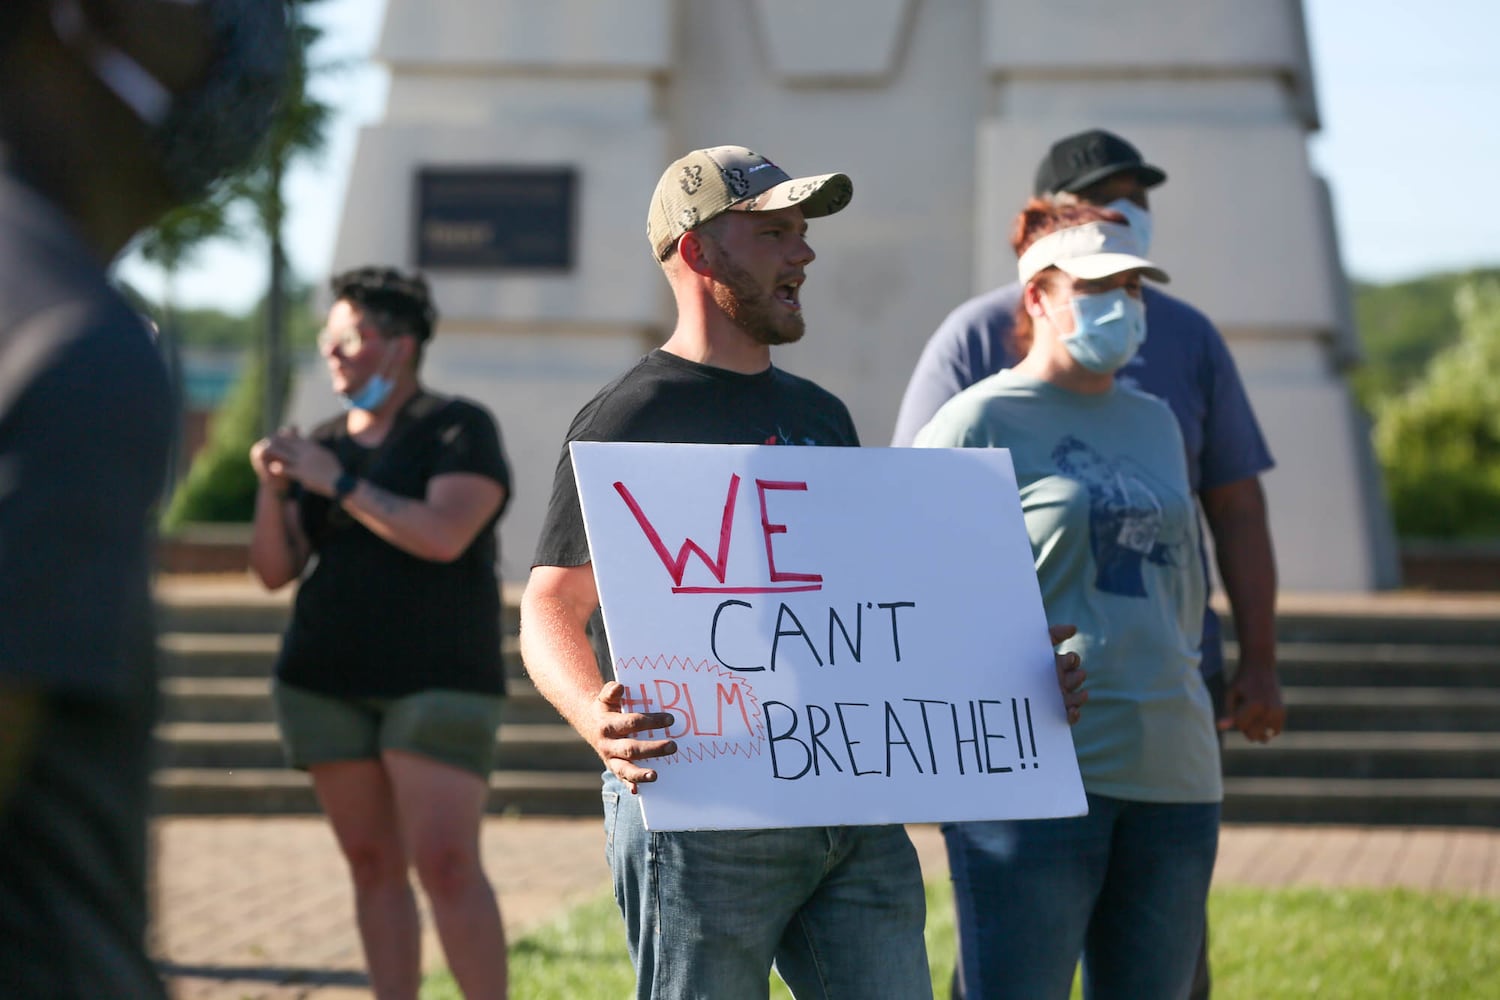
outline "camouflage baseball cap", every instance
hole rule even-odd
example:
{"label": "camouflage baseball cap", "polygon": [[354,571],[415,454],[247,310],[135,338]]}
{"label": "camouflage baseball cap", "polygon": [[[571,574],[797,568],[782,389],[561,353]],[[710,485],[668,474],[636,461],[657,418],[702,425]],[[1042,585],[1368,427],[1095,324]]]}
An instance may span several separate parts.
{"label": "camouflage baseball cap", "polygon": [[826,216],[842,210],[852,198],[852,182],[846,174],[834,173],[795,179],[765,157],[742,146],[721,146],[693,151],[670,165],[661,177],[651,199],[647,223],[647,237],[658,262],[664,258],[682,235],[728,210],[747,211],[771,211],[799,204],[807,218]]}

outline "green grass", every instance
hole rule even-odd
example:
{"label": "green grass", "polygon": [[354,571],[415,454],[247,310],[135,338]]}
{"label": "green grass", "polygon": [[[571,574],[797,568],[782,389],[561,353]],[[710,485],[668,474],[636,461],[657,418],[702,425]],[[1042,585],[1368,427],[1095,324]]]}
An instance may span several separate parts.
{"label": "green grass", "polygon": [[[1210,902],[1215,1000],[1427,998],[1478,1000],[1495,996],[1500,978],[1500,901],[1393,890],[1260,889],[1231,887],[1214,889]],[[612,898],[605,897],[569,911],[559,919],[514,943],[510,951],[512,995],[525,1000],[587,1000],[630,996],[634,979],[626,956],[621,923]],[[929,883],[927,938],[936,997],[945,997],[953,963],[954,937],[950,886],[945,882]],[[450,977],[438,973],[424,983],[421,1000],[462,1000]],[[773,975],[771,997],[786,1000],[791,996]]]}
{"label": "green grass", "polygon": [[1225,888],[1214,892],[1210,903],[1211,959],[1217,998],[1370,998],[1488,998],[1500,988],[1500,901],[1406,891]]}

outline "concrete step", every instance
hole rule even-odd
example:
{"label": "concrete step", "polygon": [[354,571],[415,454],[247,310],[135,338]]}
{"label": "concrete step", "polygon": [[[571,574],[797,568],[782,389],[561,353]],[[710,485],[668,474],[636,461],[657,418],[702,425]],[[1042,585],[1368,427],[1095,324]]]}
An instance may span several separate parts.
{"label": "concrete step", "polygon": [[1288,730],[1304,732],[1329,731],[1448,731],[1500,732],[1500,690],[1481,688],[1378,687],[1287,687],[1283,693],[1288,710]]}
{"label": "concrete step", "polygon": [[[249,574],[226,576],[165,576],[158,579],[154,590],[158,630],[164,632],[239,632],[281,634],[289,621],[295,587],[287,587],[269,594]],[[506,582],[502,587],[502,632],[514,635],[518,622],[518,605],[523,586]]]}
{"label": "concrete step", "polygon": [[[1500,645],[1500,603],[1492,598],[1479,606],[1456,608],[1439,601],[1422,604],[1419,598],[1400,606],[1383,607],[1379,595],[1344,608],[1319,608],[1311,602],[1278,607],[1276,636],[1281,643],[1302,642],[1377,644],[1384,643],[1438,645]],[[1225,621],[1225,638],[1233,638],[1233,623]]]}
{"label": "concrete step", "polygon": [[[1232,736],[1226,743],[1226,819],[1240,821],[1421,824],[1500,824],[1500,612],[1500,599],[1449,601],[1411,594],[1352,598],[1284,595],[1278,626],[1282,674],[1291,715],[1289,731],[1271,747],[1250,746]],[[164,721],[161,733],[169,764],[156,775],[160,808],[180,813],[316,812],[316,803],[305,775],[284,768],[265,692],[289,612],[289,591],[269,596],[246,577],[211,581],[177,579],[157,587],[162,626]],[[506,587],[505,652],[511,692],[499,739],[501,766],[492,780],[492,809],[554,814],[598,815],[600,766],[590,750],[536,693],[521,669],[514,635],[518,587]]]}
{"label": "concrete step", "polygon": [[[1289,686],[1407,686],[1430,687],[1443,686],[1500,688],[1500,646],[1480,646],[1377,643],[1373,644],[1343,643],[1283,643],[1278,648],[1278,667],[1283,684]],[[1238,650],[1230,643],[1226,648],[1226,656],[1233,663]]]}
{"label": "concrete step", "polygon": [[[167,677],[161,681],[162,704],[161,720],[170,723],[269,723],[275,718],[269,694],[270,679],[262,677]],[[561,716],[538,694],[527,677],[512,677],[507,680],[508,692],[502,714],[502,725],[562,723]]]}
{"label": "concrete step", "polygon": [[174,677],[264,678],[271,675],[281,642],[280,635],[267,632],[174,632],[162,632],[157,639],[160,672],[163,679]]}
{"label": "concrete step", "polygon": [[[1225,822],[1304,823],[1407,825],[1500,826],[1500,781],[1475,779],[1372,781],[1353,779],[1262,778],[1226,778]],[[155,773],[155,808],[161,814],[308,814],[320,811],[306,774],[284,769],[202,769],[164,768]],[[598,769],[592,772],[531,772],[499,771],[491,777],[490,812],[512,811],[541,815],[594,815],[600,810]]]}
{"label": "concrete step", "polygon": [[270,682],[268,677],[232,677],[165,677],[160,681],[161,703],[161,721],[168,723],[263,723],[272,721],[273,712],[269,694]]}
{"label": "concrete step", "polygon": [[[216,632],[163,632],[158,637],[159,666],[162,677],[267,677],[272,674],[282,640],[280,635],[269,633],[220,631]],[[508,678],[525,675],[519,653],[519,639],[513,635],[502,636],[501,654]]]}
{"label": "concrete step", "polygon": [[[269,722],[214,723],[175,722],[157,726],[158,758],[162,767],[197,769],[270,769],[284,766],[284,757],[276,724]],[[593,751],[572,729],[560,723],[549,725],[520,724],[502,725],[498,738],[497,767],[501,769],[567,771],[598,771],[601,765]]]}
{"label": "concrete step", "polygon": [[[312,814],[320,811],[307,774],[287,769],[214,769],[162,768],[154,774],[154,808],[159,815],[247,815]],[[589,816],[600,814],[600,767],[588,772],[500,771],[491,776],[488,809],[490,813]]]}
{"label": "concrete step", "polygon": [[1387,780],[1244,777],[1226,779],[1223,819],[1228,822],[1486,826],[1500,826],[1500,781],[1485,779],[1429,779]]}
{"label": "concrete step", "polygon": [[[1494,594],[1446,595],[1414,592],[1362,595],[1280,594],[1278,610],[1278,638],[1283,642],[1335,642],[1452,645],[1500,645],[1500,582],[1496,580]],[[283,631],[290,609],[293,587],[267,594],[247,573],[222,576],[161,576],[155,590],[162,631]],[[502,584],[503,620],[508,630],[515,630],[521,583]],[[1225,616],[1226,637],[1233,639],[1233,623]]]}
{"label": "concrete step", "polygon": [[1500,733],[1430,732],[1288,732],[1268,745],[1255,745],[1233,736],[1226,743],[1223,756],[1226,777],[1290,777],[1344,779],[1500,779]]}
{"label": "concrete step", "polygon": [[154,588],[158,630],[165,632],[233,632],[281,634],[290,618],[291,588],[268,594],[248,576],[243,577],[198,579],[191,577],[160,578]]}

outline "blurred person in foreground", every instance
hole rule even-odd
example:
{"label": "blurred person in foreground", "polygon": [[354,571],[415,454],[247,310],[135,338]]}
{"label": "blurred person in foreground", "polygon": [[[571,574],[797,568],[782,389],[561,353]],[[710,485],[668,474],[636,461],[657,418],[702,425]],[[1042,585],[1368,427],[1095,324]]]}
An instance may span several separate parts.
{"label": "blurred person in foreground", "polygon": [[1114,378],[1147,336],[1141,279],[1166,280],[1166,275],[1142,255],[1123,214],[1090,206],[1034,199],[1017,219],[1013,237],[1029,351],[1015,366],[982,380],[945,403],[915,440],[918,447],[1005,447],[1011,452],[1047,617],[1076,623],[1079,633],[1068,645],[1088,663],[1089,708],[1072,732],[1089,808],[1085,817],[945,824],[961,946],[954,993],[970,1000],[1065,1000],[1081,952],[1084,998],[1183,998],[1193,980],[1216,851],[1222,791],[1213,711],[1199,664],[1204,588],[1196,509],[1177,423],[1165,403]]}
{"label": "blurred person in foreground", "polygon": [[274,703],[290,763],[308,771],[354,881],[357,921],[375,995],[382,1000],[416,1000],[421,978],[419,918],[408,870],[414,868],[427,896],[450,969],[467,1000],[495,1000],[506,995],[506,948],[500,912],[481,863],[480,838],[504,690],[501,654],[497,524],[510,495],[509,473],[495,420],[481,405],[426,390],[417,373],[438,317],[423,277],[367,266],[332,278],[334,300],[318,345],[346,411],[303,436],[289,429],[254,444],[250,458],[259,480],[251,548],[251,568],[270,590],[301,579],[276,671]]}
{"label": "blurred person in foreground", "polygon": [[149,591],[150,519],[162,483],[174,415],[165,370],[144,320],[109,286],[106,269],[134,234],[176,205],[193,200],[250,156],[270,122],[285,74],[286,13],[279,0],[213,0],[197,4],[143,0],[6,0],[0,7],[0,995],[10,1000],[84,1000],[161,997],[164,990],[145,950],[147,822],[151,732],[156,710],[155,648]]}

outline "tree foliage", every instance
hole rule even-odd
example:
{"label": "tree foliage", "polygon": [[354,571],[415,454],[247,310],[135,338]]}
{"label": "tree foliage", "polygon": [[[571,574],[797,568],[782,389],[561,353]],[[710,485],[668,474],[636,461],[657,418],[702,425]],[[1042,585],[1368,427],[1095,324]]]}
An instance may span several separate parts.
{"label": "tree foliage", "polygon": [[230,188],[234,197],[241,199],[251,207],[269,239],[273,226],[283,220],[285,209],[283,182],[288,168],[298,159],[317,155],[325,149],[327,132],[335,111],[334,107],[314,93],[311,84],[314,75],[338,69],[343,63],[314,64],[312,53],[321,40],[324,30],[308,18],[308,9],[323,0],[287,0],[292,35],[286,94],[259,154],[245,169],[232,178]]}
{"label": "tree foliage", "polygon": [[187,263],[196,249],[209,240],[232,235],[237,231],[229,219],[230,191],[224,186],[218,186],[200,201],[177,207],[162,217],[140,237],[138,249],[142,257],[162,270],[170,282],[172,274]]}
{"label": "tree foliage", "polygon": [[1367,362],[1353,376],[1354,389],[1368,412],[1375,413],[1384,398],[1400,394],[1421,378],[1429,360],[1439,351],[1457,341],[1459,321],[1455,308],[1455,294],[1460,287],[1477,280],[1500,279],[1500,268],[1462,273],[1439,274],[1388,284],[1355,283],[1353,290],[1355,320]]}
{"label": "tree foliage", "polygon": [[[257,350],[265,325],[266,300],[262,298],[250,311],[236,314],[210,308],[179,309],[176,314],[176,330],[183,349],[206,348],[225,350]],[[311,348],[315,343],[318,321],[313,312],[313,291],[312,286],[298,283],[289,288],[286,297],[289,306],[287,314],[289,340],[294,350]]]}
{"label": "tree foliage", "polygon": [[267,371],[261,421],[262,430],[267,433],[279,425],[284,408],[290,367],[286,314],[288,310],[287,291],[291,281],[284,243],[286,212],[285,179],[295,161],[319,154],[325,146],[327,129],[335,111],[332,105],[316,96],[309,85],[315,69],[310,58],[323,30],[308,18],[308,8],[322,0],[287,0],[293,39],[290,54],[286,97],[259,155],[249,168],[236,178],[232,187],[239,199],[250,206],[267,241],[269,284],[267,292],[261,362]]}
{"label": "tree foliage", "polygon": [[[214,420],[209,439],[173,499],[165,519],[167,528],[192,520],[224,521],[248,520],[253,512],[255,478],[248,462],[248,449],[257,438],[279,424],[290,379],[290,343],[296,327],[305,327],[293,306],[300,289],[288,266],[282,237],[286,218],[285,180],[293,163],[322,151],[335,108],[312,91],[310,81],[322,67],[314,66],[311,53],[322,37],[322,29],[308,17],[308,9],[322,0],[286,0],[292,33],[286,94],[268,136],[254,160],[201,203],[178,211],[146,239],[143,251],[170,273],[200,241],[223,235],[235,206],[247,206],[265,240],[270,263],[268,289],[253,317],[258,321],[258,354]],[[182,327],[182,317],[173,317],[172,327]]]}
{"label": "tree foliage", "polygon": [[139,238],[138,249],[144,259],[162,269],[168,275],[190,261],[192,253],[207,241],[241,235],[234,219],[237,208],[248,208],[262,234],[277,240],[286,213],[282,183],[289,167],[300,158],[321,154],[335,109],[311,90],[310,83],[316,74],[335,70],[345,65],[344,60],[314,64],[311,53],[322,39],[322,29],[307,17],[307,9],[323,0],[287,0],[292,42],[289,52],[287,87],[280,109],[263,144],[252,161],[216,186],[199,201],[169,211]]}
{"label": "tree foliage", "polygon": [[[168,531],[189,522],[239,522],[251,519],[257,483],[248,459],[249,448],[264,432],[266,367],[263,354],[254,349],[263,330],[266,303],[263,299],[252,312],[237,316],[214,310],[188,310],[178,313],[177,320],[183,347],[238,348],[247,351],[247,361],[229,394],[213,416],[208,437],[183,481],[178,485],[162,523]],[[290,297],[294,307],[289,313],[289,334],[293,344],[307,349],[315,342],[317,324],[310,307],[312,294],[310,286],[298,286]],[[291,379],[285,370],[280,394],[284,397]]]}
{"label": "tree foliage", "polygon": [[169,531],[190,522],[249,522],[253,516],[257,479],[248,457],[250,447],[261,435],[261,411],[266,374],[264,366],[258,362],[249,365],[212,421],[207,441],[195,459],[187,476],[175,493],[163,519],[163,528]]}
{"label": "tree foliage", "polygon": [[1435,353],[1419,379],[1404,391],[1379,403],[1374,438],[1399,531],[1403,537],[1451,538],[1500,537],[1500,277],[1473,278],[1460,284],[1452,299],[1456,334],[1452,343]]}

